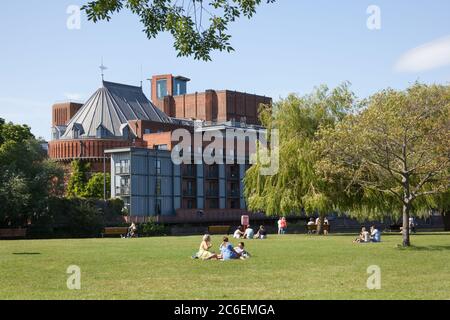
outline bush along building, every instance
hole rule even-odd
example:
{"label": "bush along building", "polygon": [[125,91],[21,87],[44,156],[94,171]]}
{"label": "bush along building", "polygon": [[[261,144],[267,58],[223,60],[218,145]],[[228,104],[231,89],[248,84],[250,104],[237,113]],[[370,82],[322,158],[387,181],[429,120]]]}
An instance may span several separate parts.
{"label": "bush along building", "polygon": [[[187,94],[187,84],[190,80],[184,77],[168,75],[159,75],[152,78],[152,102],[145,96],[142,87],[138,87],[103,81],[101,86],[83,105],[69,102],[53,105],[52,140],[49,144],[49,157],[68,166],[74,160],[89,161],[92,172],[111,171],[111,196],[124,199],[130,220],[141,222],[155,219],[161,222],[174,223],[235,221],[243,214],[249,214],[257,219],[265,216],[247,212],[243,194],[243,178],[250,164],[250,157],[256,141],[240,137],[231,136],[233,147],[227,148],[228,131],[245,133],[250,136],[259,134],[265,130],[259,125],[258,110],[261,104],[272,104],[271,98],[226,90],[219,91],[209,90],[202,93]],[[207,163],[201,158],[211,142],[222,140],[222,147],[215,148],[215,159],[222,159],[217,163]],[[188,148],[180,147],[180,139],[174,139],[173,133],[178,131],[186,133],[191,141]],[[176,162],[172,156],[177,153],[190,161]],[[211,132],[221,133],[224,138],[211,139]],[[243,139],[244,151],[238,149],[238,140]]]}

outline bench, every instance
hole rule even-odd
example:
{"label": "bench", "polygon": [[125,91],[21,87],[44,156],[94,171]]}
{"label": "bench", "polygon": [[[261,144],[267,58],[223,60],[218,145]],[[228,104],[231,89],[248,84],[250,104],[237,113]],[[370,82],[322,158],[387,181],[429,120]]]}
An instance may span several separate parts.
{"label": "bench", "polygon": [[105,227],[102,234],[102,238],[105,236],[126,236],[128,232],[128,227]]}
{"label": "bench", "polygon": [[[306,225],[307,230],[308,234],[311,234],[317,232],[317,227],[319,226],[315,225]],[[330,226],[329,224],[327,225],[323,225],[323,231],[327,231],[329,234],[330,230]]]}
{"label": "bench", "polygon": [[28,229],[0,229],[0,239],[9,239],[26,238],[27,230]]}
{"label": "bench", "polygon": [[208,229],[208,233],[212,235],[217,235],[224,234],[229,235],[230,233],[231,226],[209,226]]}

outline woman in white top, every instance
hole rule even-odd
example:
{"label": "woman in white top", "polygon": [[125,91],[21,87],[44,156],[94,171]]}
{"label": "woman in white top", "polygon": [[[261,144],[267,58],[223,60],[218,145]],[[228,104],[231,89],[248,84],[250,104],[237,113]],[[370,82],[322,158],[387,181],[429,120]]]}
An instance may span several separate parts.
{"label": "woman in white top", "polygon": [[233,238],[238,239],[239,239],[243,238],[244,234],[244,232],[242,230],[242,226],[238,226],[240,227],[234,232],[233,237]]}

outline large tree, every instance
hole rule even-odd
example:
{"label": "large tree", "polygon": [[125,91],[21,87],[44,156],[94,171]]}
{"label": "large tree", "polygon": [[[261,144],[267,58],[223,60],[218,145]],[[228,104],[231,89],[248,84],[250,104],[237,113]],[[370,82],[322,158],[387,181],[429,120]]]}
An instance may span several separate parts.
{"label": "large tree", "polygon": [[68,181],[66,193],[67,197],[84,197],[86,190],[86,186],[89,180],[89,176],[90,164],[87,162],[78,160],[74,160],[71,164],[71,173]]}
{"label": "large tree", "polygon": [[174,38],[174,47],[178,52],[178,56],[192,56],[196,59],[211,60],[211,52],[215,50],[221,51],[225,50],[229,52],[234,50],[229,41],[231,37],[228,31],[228,26],[241,16],[250,18],[256,13],[256,9],[262,2],[271,3],[276,0],[185,0],[178,0],[95,0],[87,3],[83,8],[87,14],[89,20],[96,22],[102,20],[110,21],[112,14],[122,11],[125,7],[138,16],[144,27],[144,31],[149,39],[154,38],[161,32],[170,32]]}
{"label": "large tree", "polygon": [[63,177],[63,170],[55,163],[47,159],[45,150],[42,147],[42,141],[35,139],[28,126],[18,125],[7,123],[2,119],[0,119],[0,226],[24,226],[26,222],[34,219],[45,212],[47,205],[48,198],[52,193],[56,193],[62,189]]}
{"label": "large tree", "polygon": [[355,96],[349,89],[348,84],[344,84],[330,91],[326,86],[319,87],[311,94],[303,96],[291,95],[277,103],[273,107],[267,106],[260,110],[262,124],[270,130],[277,129],[279,133],[279,144],[278,149],[280,158],[278,172],[272,176],[261,175],[261,164],[257,164],[248,170],[245,179],[245,194],[249,208],[255,211],[262,211],[269,215],[285,215],[305,213],[312,216],[318,214],[322,217],[334,209],[333,200],[340,189],[334,189],[324,183],[321,177],[315,170],[315,164],[318,160],[314,147],[317,137],[316,133],[323,127],[332,127],[355,107]]}
{"label": "large tree", "polygon": [[[83,197],[88,198],[103,199],[105,196],[107,200],[110,198],[110,194],[111,178],[109,173],[104,174],[102,173],[94,173],[91,177],[87,183],[83,194],[82,195]],[[106,190],[106,195],[105,193]]]}
{"label": "large tree", "polygon": [[373,218],[393,214],[403,217],[403,246],[410,246],[409,227],[409,219],[412,211],[419,211],[428,197],[436,197],[449,190],[450,125],[449,118],[450,96],[450,86],[445,86],[416,84],[404,91],[397,91],[390,89],[379,92],[367,100],[361,112],[348,116],[334,128],[322,129],[319,147],[322,151],[322,159],[316,167],[316,172],[322,172],[324,180],[330,184],[345,182],[348,195],[352,200],[349,206],[344,205],[353,215]]}

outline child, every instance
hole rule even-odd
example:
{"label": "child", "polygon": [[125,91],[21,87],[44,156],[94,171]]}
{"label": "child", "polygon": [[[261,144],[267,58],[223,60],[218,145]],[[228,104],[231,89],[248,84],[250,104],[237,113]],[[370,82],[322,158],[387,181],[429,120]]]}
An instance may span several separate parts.
{"label": "child", "polygon": [[242,242],[241,241],[235,249],[234,247],[235,252],[241,257],[239,258],[244,260],[250,258],[250,253],[245,250],[245,244]]}

